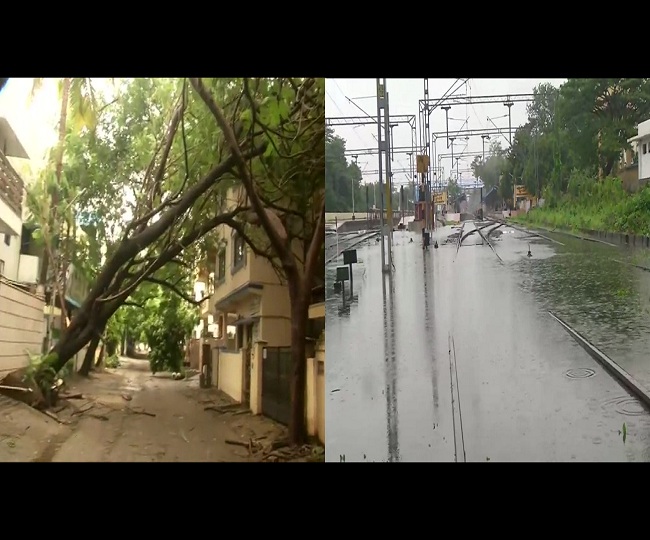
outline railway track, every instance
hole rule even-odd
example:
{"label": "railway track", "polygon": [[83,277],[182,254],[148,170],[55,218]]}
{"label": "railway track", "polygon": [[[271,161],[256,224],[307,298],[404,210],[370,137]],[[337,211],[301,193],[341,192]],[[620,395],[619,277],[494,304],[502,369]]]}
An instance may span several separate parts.
{"label": "railway track", "polygon": [[332,243],[331,245],[326,247],[326,257],[325,264],[328,264],[337,259],[343,251],[350,249],[370,239],[379,235],[379,231],[374,231],[370,232],[366,232],[358,234],[347,235],[343,238],[339,238],[338,247],[336,243]]}
{"label": "railway track", "polygon": [[[493,231],[504,225],[503,223],[499,223],[496,221],[492,221],[479,227],[478,227],[474,221],[470,222],[476,227],[463,235],[464,227],[467,222],[463,222],[458,236],[456,254],[457,254],[464,240],[473,233],[478,233],[484,244],[488,245],[499,261],[503,264],[503,260],[497,252],[489,239],[489,237]],[[487,235],[482,230],[494,225],[498,225],[490,230]]]}

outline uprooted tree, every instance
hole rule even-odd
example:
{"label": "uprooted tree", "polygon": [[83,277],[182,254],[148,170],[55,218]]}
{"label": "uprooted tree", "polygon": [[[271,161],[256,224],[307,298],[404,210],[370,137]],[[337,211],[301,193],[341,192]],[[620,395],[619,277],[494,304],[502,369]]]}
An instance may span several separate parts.
{"label": "uprooted tree", "polygon": [[[293,443],[304,439],[305,337],[312,286],[322,281],[322,256],[324,240],[324,80],[315,79],[256,80],[192,79],[193,93],[186,81],[137,79],[121,87],[118,101],[105,109],[97,121],[97,129],[68,134],[63,177],[76,185],[78,196],[74,204],[76,219],[85,233],[89,251],[101,253],[101,264],[94,272],[90,292],[43,363],[51,372],[60,370],[73,355],[90,343],[91,359],[109,320],[121,306],[133,302],[139,286],[150,281],[186,297],[189,291],[176,288],[173,270],[191,266],[197,242],[210,243],[215,227],[223,223],[239,231],[254,251],[272,261],[287,281],[292,306],[293,408],[290,430]],[[246,202],[233,208],[225,199],[229,188],[238,185],[246,190]]]}
{"label": "uprooted tree", "polygon": [[[89,293],[56,344],[50,351],[44,364],[57,373],[72,356],[103,332],[109,319],[146,280],[154,280],[171,289],[176,287],[161,276],[167,266],[184,263],[180,257],[187,248],[205,236],[218,225],[236,217],[245,207],[222,211],[226,187],[237,180],[235,172],[236,158],[228,149],[221,133],[184,81],[136,79],[126,85],[119,101],[98,120],[97,130],[69,136],[79,138],[76,151],[67,153],[64,174],[82,186],[93,186],[81,194],[75,204],[79,221],[90,240],[103,243],[104,261],[96,275]],[[241,112],[241,83],[232,80],[214,79],[206,83],[228,115],[229,126],[240,132],[237,126]],[[239,142],[240,151],[248,160],[263,154],[267,146],[263,142],[254,147],[252,139],[241,138]]]}
{"label": "uprooted tree", "polygon": [[242,95],[245,111],[240,118],[240,129],[253,148],[268,143],[266,152],[257,159],[250,159],[241,151],[236,132],[211,92],[200,79],[191,79],[191,83],[220,127],[236,161],[237,172],[250,202],[251,212],[227,219],[226,223],[240,234],[255,253],[268,259],[287,283],[291,302],[292,408],[289,429],[290,440],[297,445],[305,440],[306,337],[309,307],[313,288],[323,284],[324,278],[325,130],[324,79],[293,80],[289,79],[244,79]]}

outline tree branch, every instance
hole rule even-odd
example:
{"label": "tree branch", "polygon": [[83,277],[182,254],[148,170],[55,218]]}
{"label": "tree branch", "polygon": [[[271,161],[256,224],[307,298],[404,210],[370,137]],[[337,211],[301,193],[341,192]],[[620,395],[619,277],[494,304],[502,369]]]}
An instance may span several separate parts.
{"label": "tree branch", "polygon": [[307,254],[305,264],[305,276],[307,276],[307,281],[306,286],[311,288],[311,279],[315,270],[315,266],[318,261],[320,251],[324,245],[325,231],[324,223],[325,215],[325,198],[323,193],[315,230]]}
{"label": "tree branch", "polygon": [[156,284],[166,288],[174,293],[185,301],[191,304],[195,305],[199,305],[209,299],[209,296],[205,296],[202,300],[197,301],[192,298],[178,289],[176,285],[167,282],[151,276],[145,278],[145,281]]}
{"label": "tree branch", "polygon": [[[152,208],[155,198],[156,192],[160,192],[160,185],[165,172],[165,168],[177,130],[183,115],[184,109],[184,101],[176,107],[165,137],[165,141],[159,165],[153,180],[152,191],[150,195],[150,211],[140,218],[134,220],[128,224],[125,230],[124,237],[125,239],[131,230],[135,229],[146,223],[166,206],[170,204],[173,198],[164,201],[156,207]],[[145,182],[151,171],[149,167],[145,175]],[[154,165],[155,155],[150,165]]]}
{"label": "tree branch", "polygon": [[267,213],[255,189],[253,181],[246,167],[246,158],[242,153],[231,127],[228,123],[221,108],[217,105],[210,93],[199,78],[190,79],[192,85],[217,121],[232,152],[231,157],[233,157],[238,169],[240,176],[252,205],[274,249],[275,249],[287,270],[291,269],[296,270],[291,254],[290,246],[286,245]]}

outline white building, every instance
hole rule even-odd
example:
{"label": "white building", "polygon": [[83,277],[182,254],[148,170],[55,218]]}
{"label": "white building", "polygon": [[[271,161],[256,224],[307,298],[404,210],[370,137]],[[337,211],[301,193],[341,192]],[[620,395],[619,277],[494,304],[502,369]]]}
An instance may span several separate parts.
{"label": "white building", "polygon": [[638,124],[638,135],[627,140],[635,148],[638,155],[638,176],[640,185],[650,181],[650,120],[647,120]]}
{"label": "white building", "polygon": [[44,298],[37,291],[36,284],[38,279],[39,257],[23,253],[22,244],[24,213],[25,188],[23,180],[7,157],[25,160],[29,157],[6,120],[0,117],[0,342],[2,346],[0,353],[0,379],[13,370],[26,367],[30,360],[30,356],[41,353],[45,331],[44,314]]}
{"label": "white building", "polygon": [[20,160],[29,160],[28,155],[5,118],[0,118],[0,274],[12,281],[24,283],[35,284],[38,280],[39,258],[33,255],[21,253],[21,241],[26,210],[24,181],[16,171],[9,158]]}

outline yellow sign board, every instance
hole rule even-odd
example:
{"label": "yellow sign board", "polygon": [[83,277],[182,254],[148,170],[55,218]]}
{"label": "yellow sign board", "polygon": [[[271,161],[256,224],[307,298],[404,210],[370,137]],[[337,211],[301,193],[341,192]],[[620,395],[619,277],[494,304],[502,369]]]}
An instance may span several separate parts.
{"label": "yellow sign board", "polygon": [[434,196],[434,204],[441,205],[446,205],[447,203],[447,192],[445,191],[446,192],[435,193]]}
{"label": "yellow sign board", "polygon": [[427,172],[429,167],[429,156],[427,155],[417,155],[416,157],[416,161],[417,173],[419,174],[423,174]]}
{"label": "yellow sign board", "polygon": [[515,187],[515,196],[518,198],[530,198],[531,196],[524,185],[518,185],[516,186]]}
{"label": "yellow sign board", "polygon": [[384,98],[385,92],[385,88],[383,84],[378,84],[377,90],[379,99],[380,98]]}

